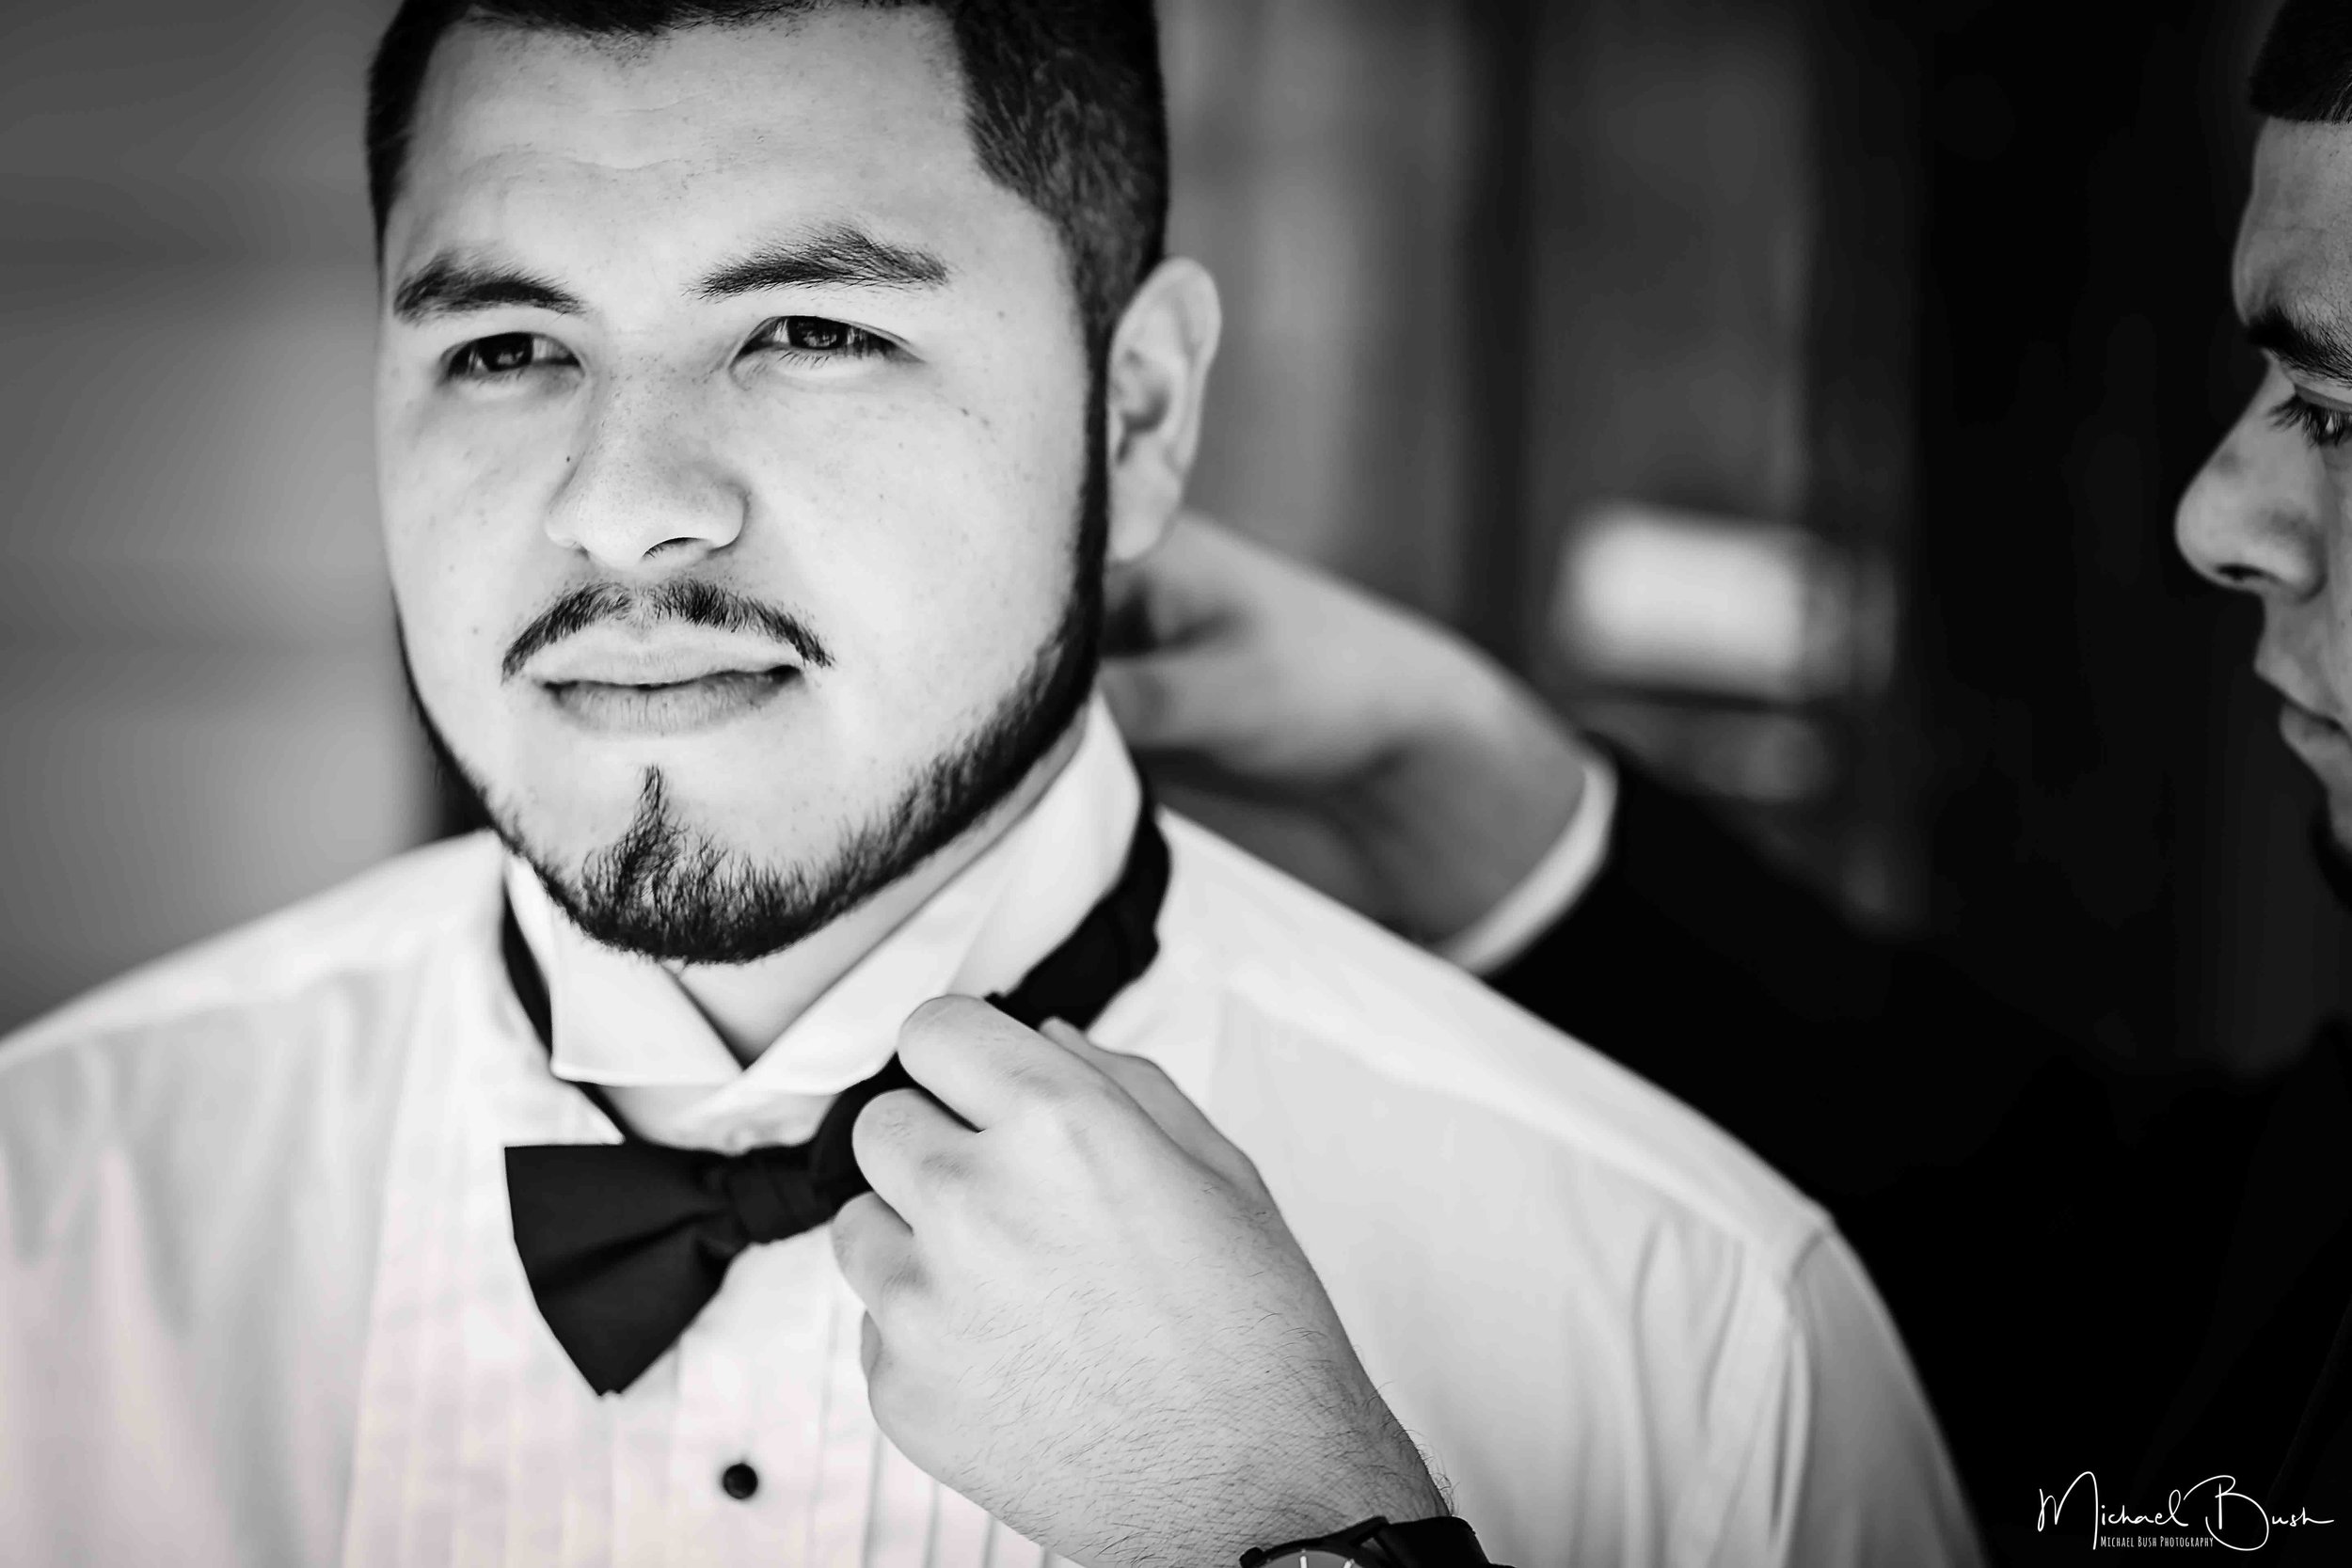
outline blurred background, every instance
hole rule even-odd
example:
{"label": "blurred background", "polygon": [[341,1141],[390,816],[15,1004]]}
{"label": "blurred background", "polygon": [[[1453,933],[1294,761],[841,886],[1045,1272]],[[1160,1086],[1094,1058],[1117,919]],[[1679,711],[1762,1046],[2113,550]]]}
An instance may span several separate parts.
{"label": "blurred background", "polygon": [[[2199,587],[2169,547],[2171,500],[2255,383],[2223,292],[2252,126],[2237,99],[2268,2],[2106,8],[1849,0],[1162,0],[1176,166],[1175,243],[1218,274],[1230,314],[1196,499],[1238,525],[1453,622],[1632,754],[1700,794],[1859,921],[1936,942],[2029,1008],[2124,1055],[2273,1061],[2343,1002],[2344,922],[2307,861],[2314,804],[2248,670],[2254,612]],[[135,962],[272,908],[436,833],[445,817],[400,689],[374,528],[369,404],[373,292],[358,135],[363,65],[389,0],[17,0],[0,24],[0,1030]]]}

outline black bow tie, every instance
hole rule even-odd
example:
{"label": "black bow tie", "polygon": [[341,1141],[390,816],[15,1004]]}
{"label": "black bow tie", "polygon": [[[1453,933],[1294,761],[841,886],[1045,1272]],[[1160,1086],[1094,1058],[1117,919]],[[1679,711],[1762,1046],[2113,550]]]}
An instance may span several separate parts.
{"label": "black bow tie", "polygon": [[[634,1136],[615,1114],[625,1143],[510,1147],[504,1154],[516,1243],[541,1313],[570,1357],[599,1394],[627,1388],[676,1339],[719,1289],[730,1262],[749,1245],[781,1240],[824,1224],[850,1198],[868,1188],[851,1151],[850,1129],[863,1105],[884,1091],[914,1085],[895,1056],[877,1074],[839,1095],[808,1144],[755,1148],[734,1156],[656,1144]],[[1150,964],[1158,951],[1154,927],[1168,878],[1168,854],[1148,799],[1140,811],[1121,877],[1063,942],[1009,991],[987,1000],[1031,1028],[1057,1016],[1084,1029]],[[503,957],[511,985],[544,1044],[551,1041],[548,992],[509,906],[502,929]]]}

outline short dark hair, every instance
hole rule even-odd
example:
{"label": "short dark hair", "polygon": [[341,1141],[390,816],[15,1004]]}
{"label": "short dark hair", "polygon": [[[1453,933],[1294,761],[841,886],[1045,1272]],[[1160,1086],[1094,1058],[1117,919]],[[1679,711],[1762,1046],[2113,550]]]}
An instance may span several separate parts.
{"label": "short dark hair", "polygon": [[434,49],[446,32],[467,22],[593,38],[645,40],[694,26],[749,24],[842,5],[937,9],[951,24],[963,82],[969,131],[980,165],[990,177],[1043,214],[1059,235],[1090,354],[1099,356],[1134,291],[1163,257],[1168,182],[1165,106],[1152,0],[405,0],[381,38],[371,67],[365,134],[371,200],[379,258],[389,208],[398,195],[419,95]]}
{"label": "short dark hair", "polygon": [[2253,69],[2249,87],[2249,105],[2264,116],[2295,122],[2341,124],[2352,120],[2352,7],[2340,0],[2287,0],[2271,24]]}

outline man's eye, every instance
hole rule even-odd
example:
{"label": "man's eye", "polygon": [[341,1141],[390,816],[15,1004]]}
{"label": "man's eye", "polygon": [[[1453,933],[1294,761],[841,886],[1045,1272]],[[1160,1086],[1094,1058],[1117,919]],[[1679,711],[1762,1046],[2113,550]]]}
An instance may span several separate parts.
{"label": "man's eye", "polygon": [[2310,402],[2298,393],[2291,393],[2270,410],[2270,419],[2277,428],[2299,431],[2312,446],[2323,449],[2336,448],[2352,439],[2352,414]]}
{"label": "man's eye", "polygon": [[515,376],[536,366],[571,362],[571,356],[549,338],[529,333],[505,333],[472,341],[453,351],[446,362],[447,374],[453,380],[491,381]]}
{"label": "man's eye", "polygon": [[811,361],[848,358],[861,358],[887,354],[892,347],[888,341],[866,329],[826,318],[793,316],[776,319],[764,326],[756,341],[758,346],[778,350],[790,356]]}

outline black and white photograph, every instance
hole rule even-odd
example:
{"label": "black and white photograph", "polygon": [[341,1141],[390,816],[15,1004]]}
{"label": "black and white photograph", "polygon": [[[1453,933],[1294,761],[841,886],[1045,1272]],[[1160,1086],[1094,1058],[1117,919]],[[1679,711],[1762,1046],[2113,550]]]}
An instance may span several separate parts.
{"label": "black and white photograph", "polygon": [[11,0],[0,44],[0,1568],[1940,1568],[2170,1560],[2352,1564],[2352,3],[2333,0]]}

